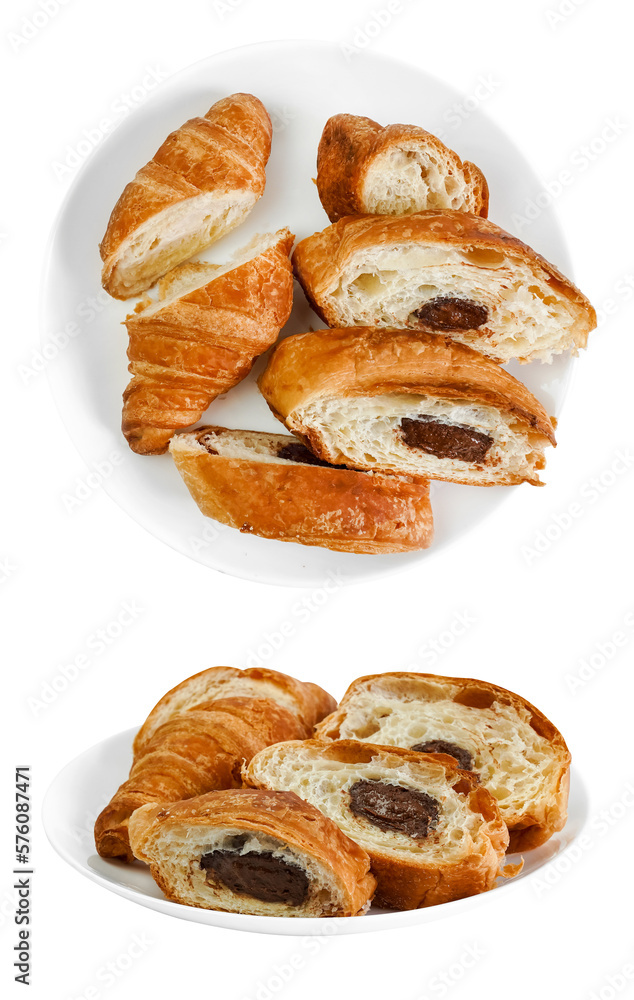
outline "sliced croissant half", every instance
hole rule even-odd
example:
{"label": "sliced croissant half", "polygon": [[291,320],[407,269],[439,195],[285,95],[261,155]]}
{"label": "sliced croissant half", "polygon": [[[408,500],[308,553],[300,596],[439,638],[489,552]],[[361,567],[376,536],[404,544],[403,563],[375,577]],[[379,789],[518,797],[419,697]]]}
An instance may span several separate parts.
{"label": "sliced croissant half", "polygon": [[390,745],[426,753],[443,753],[454,757],[461,768],[475,773],[498,803],[503,819],[510,830],[511,851],[531,849],[544,843],[566,824],[571,756],[562,735],[543,713],[519,695],[486,681],[403,672],[392,672],[358,678],[349,687],[338,708],[319,725],[317,733],[321,739],[362,739],[373,744]]}
{"label": "sliced croissant half", "polygon": [[488,186],[482,171],[469,161],[463,161],[437,137],[417,126],[398,124],[383,127],[370,118],[349,114],[337,114],[329,119],[323,131],[318,152],[317,186],[322,205],[332,223],[345,216],[362,214],[399,215],[430,209],[451,209],[468,212],[486,217],[488,209]]}
{"label": "sliced croissant half", "polygon": [[379,905],[401,909],[413,909],[471,896],[494,887],[508,843],[508,833],[493,795],[480,785],[477,775],[458,768],[457,762],[445,754],[427,754],[348,740],[331,742],[309,740],[281,743],[259,752],[244,769],[246,783],[257,788],[290,791],[311,803],[370,854],[373,873],[378,882],[376,900]]}
{"label": "sliced croissant half", "polygon": [[545,467],[545,447],[555,443],[554,425],[541,403],[513,376],[481,354],[438,335],[367,328],[323,330],[290,337],[278,345],[258,383],[271,409],[320,459],[350,468],[484,486],[509,485],[527,482],[540,486],[539,471]]}
{"label": "sliced croissant half", "polygon": [[490,221],[465,212],[443,210],[393,217],[366,216],[348,217],[298,243],[292,258],[297,276],[316,313],[331,327],[372,326],[441,333],[502,363],[516,358],[521,362],[548,361],[561,352],[585,347],[589,332],[596,327],[596,312],[578,288],[538,253]]}
{"label": "sliced croissant half", "polygon": [[151,874],[168,899],[189,906],[270,917],[344,917],[362,914],[368,909],[376,883],[369,871],[370,861],[367,853],[313,806],[293,794],[241,788],[217,791],[167,806],[144,806],[136,811],[130,823],[131,842],[136,856],[150,865]]}
{"label": "sliced croissant half", "polygon": [[196,423],[213,400],[246,377],[256,359],[274,343],[292,308],[293,278],[288,257],[294,238],[287,228],[276,233],[257,237],[224,266],[202,263],[184,264],[170,272],[160,281],[158,298],[127,317],[129,370],[133,377],[124,394],[122,430],[132,450],[141,454],[159,454],[165,452],[174,431]]}
{"label": "sliced croissant half", "polygon": [[266,164],[270,154],[272,130],[271,120],[263,104],[252,94],[236,93],[215,103],[204,117],[193,118],[169,135],[156,153],[125,188],[113,210],[100,249],[103,264],[102,285],[114,298],[125,299],[141,293],[171,268],[199,252],[241,223],[264,192]]}
{"label": "sliced croissant half", "polygon": [[192,496],[204,514],[245,533],[342,551],[370,554],[404,552],[426,548],[433,538],[433,521],[429,497],[429,483],[410,477],[358,471],[329,465],[314,456],[296,437],[207,426],[188,433],[175,435],[170,442],[170,453]]}

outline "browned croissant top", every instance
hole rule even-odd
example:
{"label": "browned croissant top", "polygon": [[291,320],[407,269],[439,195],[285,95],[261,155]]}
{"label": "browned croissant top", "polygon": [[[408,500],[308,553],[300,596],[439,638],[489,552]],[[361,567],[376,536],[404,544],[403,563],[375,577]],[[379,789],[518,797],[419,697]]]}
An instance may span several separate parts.
{"label": "browned croissant top", "polygon": [[190,828],[194,833],[201,828],[212,830],[220,828],[247,830],[266,835],[291,846],[333,873],[345,895],[341,916],[351,916],[363,911],[376,886],[376,881],[370,872],[370,860],[366,851],[342,832],[335,823],[308,802],[291,792],[241,788],[215,792],[163,807],[149,806],[136,813],[131,824],[131,835],[137,855],[152,866],[152,874],[168,897],[186,903],[192,902],[185,894],[175,894],[172,881],[161,876],[161,856],[154,840],[162,828],[178,830],[177,836]]}
{"label": "browned croissant top", "polygon": [[[339,114],[330,118],[326,124],[319,144],[317,164],[317,186],[321,202],[331,222],[346,216],[358,215],[375,210],[368,205],[364,188],[370,171],[382,155],[402,146],[423,149],[431,155],[438,166],[439,174],[443,169],[448,175],[463,178],[466,185],[464,209],[485,217],[488,211],[489,193],[486,179],[478,167],[468,161],[463,161],[437,137],[416,125],[394,124],[383,127],[371,118],[349,114]],[[383,164],[382,169],[390,169]]]}
{"label": "browned croissant top", "polygon": [[463,398],[495,406],[528,425],[554,444],[555,440],[553,425],[544,408],[525,386],[494,362],[468,347],[438,335],[402,330],[395,331],[367,328],[347,328],[316,331],[287,338],[278,345],[259,381],[260,389],[273,411],[284,421],[296,408],[316,399],[331,396],[379,395],[386,392],[427,393],[446,398]]}
{"label": "browned croissant top", "polygon": [[219,101],[211,107],[204,117],[195,117],[170,134],[148,163],[138,171],[133,181],[128,184],[113,209],[100,249],[102,260],[106,261],[124,239],[143,222],[170,205],[201,192],[249,184],[261,193],[265,184],[265,166],[270,154],[272,131],[269,115],[261,102],[250,94],[235,94]]}
{"label": "browned croissant top", "polygon": [[133,377],[124,394],[122,430],[132,450],[140,454],[159,454],[166,451],[173,432],[196,423],[213,400],[234,386],[248,374],[256,358],[274,343],[292,308],[293,280],[288,256],[295,237],[286,229],[256,241],[256,245],[245,249],[240,261],[222,268],[200,263],[185,264],[175,268],[159,282],[159,301],[140,312],[133,312],[127,317],[129,370]]}
{"label": "browned croissant top", "polygon": [[538,252],[491,221],[465,212],[446,210],[429,210],[402,216],[387,216],[363,215],[347,217],[299,242],[291,256],[296,274],[315,309],[325,322],[331,322],[332,317],[321,305],[336,283],[337,279],[356,254],[378,248],[415,244],[461,249],[468,248],[470,252],[499,250],[511,261],[526,263],[543,273],[553,290],[565,297],[579,312],[580,320],[587,315],[589,321],[596,319],[592,306],[578,288]]}
{"label": "browned croissant top", "polygon": [[269,699],[244,697],[230,697],[199,704],[195,708],[173,716],[157,729],[134,759],[129,777],[119,788],[97,819],[95,826],[95,840],[98,852],[102,857],[122,857],[129,862],[133,860],[128,837],[128,823],[133,811],[147,803],[167,803],[199,795],[216,788],[238,787],[241,783],[240,769],[255,753],[272,743],[304,738],[310,732],[294,712]]}
{"label": "browned croissant top", "polygon": [[170,207],[203,194],[213,192],[219,195],[247,192],[252,196],[246,212],[265,189],[265,168],[271,149],[272,124],[264,106],[254,95],[238,93],[217,101],[204,116],[191,119],[169,135],[151,159],[126,186],[112,211],[100,249],[103,262],[103,285],[116,298],[126,298],[143,290],[170,267],[187,258],[222,234],[222,230],[195,245],[189,245],[183,232],[174,235],[174,258],[166,257],[167,266],[148,276],[134,275],[132,279],[118,273],[122,252],[134,235],[147,223]]}
{"label": "browned croissant top", "polygon": [[154,707],[141,727],[134,741],[134,756],[138,756],[143,752],[156,730],[172,716],[215,699],[245,697],[268,699],[277,702],[297,715],[309,733],[314,726],[335,709],[337,703],[330,694],[314,683],[303,681],[269,668],[251,668],[243,670],[227,666],[216,666],[200,672],[183,681],[166,693]]}

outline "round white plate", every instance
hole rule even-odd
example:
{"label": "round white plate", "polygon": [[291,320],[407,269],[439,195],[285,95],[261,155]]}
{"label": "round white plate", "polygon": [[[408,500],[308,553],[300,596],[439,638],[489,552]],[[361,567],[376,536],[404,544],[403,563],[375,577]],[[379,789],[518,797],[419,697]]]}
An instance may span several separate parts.
{"label": "round white plate", "polygon": [[[95,819],[130,770],[132,741],[137,729],[130,729],[99,743],[78,756],[61,771],[49,788],[43,805],[43,823],[50,841],[62,858],[88,878],[115,893],[144,906],[180,918],[210,925],[255,932],[294,935],[323,935],[393,929],[439,919],[485,903],[490,904],[506,895],[511,886],[533,875],[569,847],[587,822],[588,804],[586,791],[578,775],[572,774],[568,821],[563,831],[554,835],[543,847],[524,853],[524,867],[520,875],[512,879],[499,878],[497,887],[491,892],[434,907],[407,911],[387,911],[372,907],[368,915],[360,918],[298,918],[266,917],[226,913],[189,907],[168,901],[152,879],[146,866],[139,862],[129,865],[119,861],[102,859],[96,854],[93,833]],[[507,855],[507,863],[516,864],[521,855]]]}
{"label": "round white plate", "polygon": [[[439,135],[461,155],[482,166],[491,187],[491,219],[513,232],[512,216],[541,188],[536,176],[510,140],[471,101],[421,70],[365,51],[351,55],[331,43],[291,41],[255,45],[223,53],[193,66],[164,83],[154,97],[123,121],[109,138],[92,153],[72,185],[53,231],[43,293],[42,354],[52,391],[63,420],[93,478],[140,524],[177,550],[217,570],[261,582],[298,586],[320,585],[335,571],[346,581],[356,581],[395,570],[419,560],[429,563],[450,543],[474,528],[510,494],[508,488],[483,488],[436,484],[431,488],[437,535],[431,549],[423,553],[375,556],[347,554],[247,536],[202,517],[168,455],[148,458],[130,452],[120,432],[121,394],[128,381],[124,319],[136,301],[114,302],[101,290],[98,246],[113,206],[125,184],[153,154],[167,134],[192,116],[203,114],[218,98],[236,91],[253,92],[265,102],[275,127],[265,195],[241,227],[200,256],[220,263],[259,232],[275,231],[287,224],[300,239],[328,225],[313,182],[318,141],[328,116],[342,111],[371,116],[382,123],[414,122]],[[212,404],[203,421],[240,428],[279,431],[280,427],[256,389],[255,379],[266,363],[261,359],[248,379]],[[558,415],[570,373],[571,360],[563,355],[551,365],[509,366],[553,414]],[[567,274],[570,270],[566,249],[552,212],[546,208],[523,237]],[[284,335],[323,326],[296,287],[295,308]],[[454,110],[457,102],[464,109],[459,117]]]}

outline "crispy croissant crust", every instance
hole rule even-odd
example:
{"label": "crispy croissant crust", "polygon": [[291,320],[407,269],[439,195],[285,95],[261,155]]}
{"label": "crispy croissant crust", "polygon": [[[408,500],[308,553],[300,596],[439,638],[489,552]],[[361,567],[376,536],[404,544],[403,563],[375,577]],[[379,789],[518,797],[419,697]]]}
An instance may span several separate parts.
{"label": "crispy croissant crust", "polygon": [[270,155],[272,130],[271,120],[262,103],[252,95],[238,93],[216,102],[204,116],[192,119],[170,134],[154,156],[125,188],[112,212],[100,250],[104,265],[102,275],[103,287],[116,298],[124,299],[140,293],[171,268],[197,253],[242,222],[265,189],[265,165]]}
{"label": "crispy croissant crust", "polygon": [[[370,118],[348,114],[338,114],[328,119],[320,140],[317,163],[317,186],[321,202],[331,222],[346,216],[365,214],[399,215],[433,208],[446,208],[470,212],[485,217],[488,211],[489,193],[486,179],[478,167],[468,161],[463,161],[439,139],[418,126],[398,124],[383,127]],[[406,207],[398,196],[398,181],[404,167],[415,172],[411,178]],[[376,189],[377,180],[383,182],[384,194],[383,205]],[[403,162],[390,163],[390,157],[403,157]],[[450,181],[452,191],[447,190]]]}
{"label": "crispy croissant crust", "polygon": [[130,863],[133,859],[128,837],[129,818],[135,810],[146,803],[166,803],[196,796],[217,788],[240,787],[240,766],[261,749],[272,743],[293,738],[303,738],[309,732],[294,713],[270,700],[234,697],[203,703],[170,719],[155,732],[140,754],[135,755],[128,780],[122,784],[97,819],[95,826],[95,841],[98,852],[102,857],[121,857]]}
{"label": "crispy croissant crust", "polygon": [[[303,447],[295,437],[206,426],[188,434],[175,435],[170,442],[170,451],[180,473],[202,513],[234,528],[265,537],[357,553],[386,553],[418,550],[429,546],[433,536],[433,520],[429,497],[429,483],[409,477],[388,476],[314,464],[303,464],[301,458],[292,461],[277,457],[279,450],[287,446]],[[200,439],[204,439],[214,451],[209,452]]]}
{"label": "crispy croissant crust", "polygon": [[[333,742],[310,740],[279,744],[258,753],[244,769],[244,781],[252,787],[293,790],[316,806],[368,852],[377,882],[376,902],[381,906],[404,910],[439,904],[493,889],[508,843],[508,833],[494,798],[480,783],[476,774],[459,769],[454,759],[444,754],[427,754],[348,740]],[[417,844],[410,836],[406,848],[402,842],[403,835],[383,830],[363,818],[358,818],[349,810],[346,789],[358,780],[380,780],[431,793],[445,810],[449,799],[459,806],[447,815],[447,823],[455,831],[463,824],[463,843],[457,850],[443,829]]]}
{"label": "crispy croissant crust", "polygon": [[[338,827],[312,806],[291,793],[242,789],[214,792],[165,807],[147,805],[136,811],[130,823],[130,834],[136,857],[150,865],[151,874],[167,898],[182,904],[242,913],[277,916],[353,916],[365,911],[377,883],[369,871],[370,860],[366,852],[342,833]],[[222,850],[240,832],[252,835],[251,844],[259,839],[262,850],[280,849],[307,874],[310,885],[308,900],[300,905],[264,902],[207,879],[200,867],[200,857],[215,846]]]}
{"label": "crispy croissant crust", "polygon": [[[456,743],[461,728],[467,738],[465,747],[474,753],[476,770],[478,755],[487,768],[482,741],[475,727],[469,729],[463,716],[464,708],[473,710],[474,720],[489,708],[502,719],[503,714],[516,715],[515,730],[520,739],[519,723],[523,718],[529,726],[541,764],[529,763],[539,790],[528,802],[524,793],[518,803],[504,777],[504,756],[510,743],[509,731],[502,732],[497,751],[488,763],[491,773],[490,779],[483,775],[482,782],[496,794],[496,781],[501,775],[504,794],[499,796],[500,811],[510,831],[510,851],[524,851],[539,846],[564,827],[566,821],[571,756],[561,733],[544,714],[524,698],[494,684],[480,680],[404,672],[391,672],[360,677],[350,685],[337,709],[316,728],[316,737],[335,740],[354,738],[406,746],[420,742],[420,734],[428,716],[433,721],[433,703],[440,700],[438,723],[431,721],[426,739],[443,739]],[[524,763],[516,756],[506,761],[517,773],[528,774],[528,745],[524,744]],[[460,715],[449,725],[447,703],[454,702]],[[484,723],[492,735],[495,722],[484,715]],[[412,710],[409,718],[405,710],[399,717],[399,702]],[[413,725],[416,735],[408,729]]]}
{"label": "crispy croissant crust", "polygon": [[288,255],[295,237],[286,228],[271,236],[257,238],[254,245],[244,250],[240,264],[222,268],[207,264],[185,264],[173,271],[161,281],[159,302],[127,317],[129,370],[133,377],[124,393],[122,430],[132,450],[141,454],[160,454],[166,451],[173,431],[196,423],[215,398],[241,381],[250,371],[256,358],[273,344],[292,311],[293,279]]}
{"label": "crispy croissant crust", "polygon": [[[274,414],[295,434],[307,443],[313,453],[325,461],[378,471],[395,472],[468,484],[489,485],[513,484],[525,481],[541,484],[535,471],[544,467],[543,448],[555,442],[553,423],[543,407],[527,388],[502,368],[476,351],[441,336],[404,330],[394,331],[369,328],[326,329],[289,337],[277,346],[259,380],[259,387]],[[509,420],[509,426],[525,437],[532,456],[533,465],[525,471],[515,472],[478,466],[471,470],[463,461],[442,474],[429,456],[410,449],[411,455],[398,466],[356,454],[354,459],[347,455],[341,440],[334,444],[324,430],[311,425],[307,411],[318,413],[331,400],[346,402],[357,397],[404,396],[411,395],[457,403],[483,404]]]}
{"label": "crispy croissant crust", "polygon": [[167,692],[154,707],[134,738],[133,751],[135,758],[143,754],[158,728],[174,716],[213,700],[240,697],[267,699],[275,702],[296,715],[310,734],[315,725],[335,709],[337,703],[334,698],[319,686],[310,682],[304,682],[283,673],[267,668],[252,668],[244,670],[226,666],[217,666],[198,673],[188,678]]}
{"label": "crispy croissant crust", "polygon": [[[432,210],[395,217],[372,215],[347,217],[299,242],[292,256],[295,273],[312,307],[329,327],[376,326],[448,333],[453,339],[468,345],[501,363],[516,358],[521,362],[550,361],[554,353],[586,347],[589,332],[596,327],[596,312],[588,300],[572,282],[537,252],[490,221],[465,212]],[[437,297],[470,297],[460,289],[480,289],[475,296],[487,309],[484,324],[472,329],[434,325],[417,314],[418,308]],[[423,254],[423,260],[408,264],[408,254]],[[379,288],[372,287],[378,274],[383,274]],[[364,274],[372,286],[360,288]],[[420,292],[420,286],[436,287],[436,291]]]}

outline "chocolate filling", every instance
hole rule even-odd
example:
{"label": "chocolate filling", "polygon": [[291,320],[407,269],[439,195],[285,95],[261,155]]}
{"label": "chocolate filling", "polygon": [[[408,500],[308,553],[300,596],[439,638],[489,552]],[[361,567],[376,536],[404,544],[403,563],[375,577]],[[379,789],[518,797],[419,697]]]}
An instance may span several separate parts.
{"label": "chocolate filling", "polygon": [[199,443],[204,447],[209,454],[213,455],[217,455],[218,451],[210,444],[211,435],[207,434],[204,434],[198,438]]}
{"label": "chocolate filling", "polygon": [[367,820],[382,830],[403,833],[415,839],[424,839],[436,824],[440,814],[440,807],[438,801],[424,792],[374,780],[359,780],[350,787],[350,809],[352,813]]}
{"label": "chocolate filling", "polygon": [[280,447],[277,452],[277,457],[293,462],[318,466],[324,466],[328,467],[329,464],[312,454],[306,446],[299,442],[292,442]]}
{"label": "chocolate filling", "polygon": [[201,856],[200,867],[207,872],[212,872],[221,883],[233,892],[270,903],[283,903],[290,906],[299,906],[305,901],[309,888],[309,880],[307,874],[301,869],[268,852],[240,854],[234,851],[218,850]]}
{"label": "chocolate filling", "polygon": [[292,442],[280,447],[277,452],[277,457],[293,462],[341,470],[345,470],[347,466],[339,465],[333,465],[315,456],[306,446],[299,442]]}
{"label": "chocolate filling", "polygon": [[473,766],[473,756],[468,750],[453,743],[439,739],[437,740],[429,740],[419,744],[414,745],[411,749],[418,752],[429,753],[442,753],[453,757],[458,763],[460,768],[464,770],[472,770]]}
{"label": "chocolate filling", "polygon": [[423,324],[433,330],[448,331],[477,329],[485,324],[488,319],[488,308],[471,300],[446,296],[439,296],[428,301],[421,307],[413,312],[413,316],[421,320]]}
{"label": "chocolate filling", "polygon": [[474,463],[482,462],[494,442],[492,437],[465,425],[444,423],[429,416],[422,416],[417,418],[403,418],[400,423],[404,442],[410,447],[418,449],[442,459],[451,459]]}

